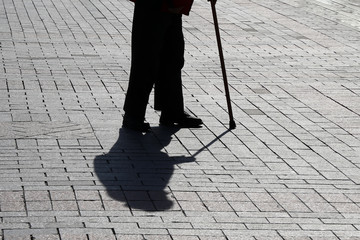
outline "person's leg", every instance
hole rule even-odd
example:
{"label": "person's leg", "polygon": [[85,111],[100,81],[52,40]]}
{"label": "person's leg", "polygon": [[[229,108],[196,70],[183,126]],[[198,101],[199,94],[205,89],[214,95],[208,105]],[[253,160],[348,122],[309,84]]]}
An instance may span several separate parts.
{"label": "person's leg", "polygon": [[125,114],[123,124],[124,127],[126,127],[141,131],[146,131],[150,128],[149,124],[144,122],[145,118],[146,107],[148,102],[149,96],[158,73],[157,70],[159,66],[159,52],[161,51],[164,34],[166,27],[166,23],[162,17],[163,13],[160,12],[161,6],[161,1],[137,0],[135,6],[134,16],[133,20],[132,37],[131,67],[128,87],[124,105]]}
{"label": "person's leg", "polygon": [[178,114],[182,114],[184,110],[181,73],[184,65],[184,38],[182,30],[182,22],[181,15],[173,14],[168,14],[171,19],[171,23],[167,29],[165,35],[163,48],[160,57],[159,75],[155,83],[155,109],[175,115]]}
{"label": "person's leg", "polygon": [[160,123],[163,125],[176,125],[182,127],[200,127],[203,123],[201,119],[195,118],[184,112],[184,104],[182,86],[182,79],[181,74],[184,63],[184,38],[182,30],[182,15],[170,14],[171,18],[171,24],[167,29],[164,39],[165,39],[164,47],[160,59],[159,77],[155,83],[155,109],[161,111]]}

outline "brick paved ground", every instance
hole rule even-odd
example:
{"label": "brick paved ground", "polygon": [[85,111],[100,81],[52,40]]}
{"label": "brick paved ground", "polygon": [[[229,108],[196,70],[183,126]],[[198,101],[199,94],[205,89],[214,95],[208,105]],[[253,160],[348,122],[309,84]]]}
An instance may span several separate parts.
{"label": "brick paved ground", "polygon": [[256,0],[218,0],[218,12],[237,128],[233,131],[227,131],[228,120],[210,8],[206,0],[197,0],[190,16],[184,18],[184,31],[187,43],[186,64],[184,71],[184,92],[188,109],[204,119],[205,125],[202,129],[167,129],[158,126],[158,114],[150,103],[147,117],[153,128],[153,133],[142,135],[121,129],[122,109],[130,65],[130,34],[133,5],[125,0],[1,0],[0,5],[0,219],[1,238],[5,240],[130,239],[244,240],[248,239],[341,240],[360,239],[360,43],[360,2],[356,0]]}

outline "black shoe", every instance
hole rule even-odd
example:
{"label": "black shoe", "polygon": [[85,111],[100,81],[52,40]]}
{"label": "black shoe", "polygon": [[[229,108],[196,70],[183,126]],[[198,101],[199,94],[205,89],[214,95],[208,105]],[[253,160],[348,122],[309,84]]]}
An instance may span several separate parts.
{"label": "black shoe", "polygon": [[123,123],[122,127],[136,131],[145,133],[151,130],[150,124],[146,122],[145,121],[144,119],[134,118],[136,117],[129,116],[125,114],[124,118],[123,119]]}
{"label": "black shoe", "polygon": [[161,125],[170,126],[175,126],[183,128],[200,128],[203,123],[203,121],[201,119],[190,116],[188,113],[184,112],[183,114],[177,115],[175,116],[162,113],[160,119],[160,123]]}

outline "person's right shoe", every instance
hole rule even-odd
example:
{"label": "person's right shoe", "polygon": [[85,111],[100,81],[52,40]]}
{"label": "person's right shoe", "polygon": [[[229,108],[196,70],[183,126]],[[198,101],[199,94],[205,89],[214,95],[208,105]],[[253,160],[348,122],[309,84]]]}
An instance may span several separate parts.
{"label": "person's right shoe", "polygon": [[171,115],[164,113],[162,113],[160,119],[160,123],[161,125],[170,126],[176,126],[182,128],[200,128],[203,123],[203,121],[199,118],[194,117],[189,115],[189,114],[185,112],[179,115]]}
{"label": "person's right shoe", "polygon": [[125,114],[124,118],[123,119],[123,123],[122,127],[136,131],[145,133],[150,131],[151,129],[150,124],[146,122],[145,121],[144,119],[134,118],[136,117],[129,116]]}

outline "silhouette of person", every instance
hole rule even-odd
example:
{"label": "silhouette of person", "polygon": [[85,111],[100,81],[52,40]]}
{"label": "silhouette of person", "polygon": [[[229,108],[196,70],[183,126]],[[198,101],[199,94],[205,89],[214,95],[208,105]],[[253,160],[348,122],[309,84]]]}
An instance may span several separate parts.
{"label": "silhouette of person", "polygon": [[174,3],[183,2],[189,2],[189,0],[131,0],[135,2],[135,7],[133,19],[132,36],[131,67],[128,87],[124,105],[125,114],[123,120],[123,127],[142,132],[146,132],[151,129],[149,124],[145,119],[146,108],[152,88],[155,87],[155,110],[161,111],[160,122],[161,125],[184,127],[184,128],[199,127],[203,124],[202,120],[185,112],[182,88],[181,72],[184,65],[184,38],[182,30],[182,15],[184,8],[181,4],[175,6]]}
{"label": "silhouette of person", "polygon": [[123,204],[132,209],[139,209],[147,211],[160,211],[167,210],[173,207],[174,203],[171,198],[170,191],[168,184],[175,169],[175,165],[195,161],[195,157],[177,156],[170,157],[163,149],[172,141],[172,135],[176,133],[177,128],[171,128],[155,127],[152,132],[144,134],[123,128],[119,130],[119,137],[108,153],[97,156],[94,160],[95,173],[100,181],[106,188],[107,195],[114,200],[125,203]]}

